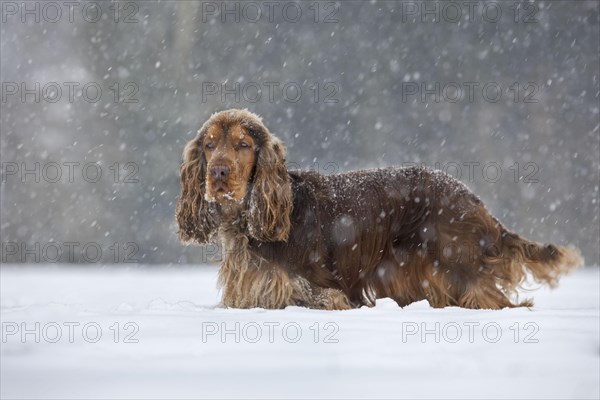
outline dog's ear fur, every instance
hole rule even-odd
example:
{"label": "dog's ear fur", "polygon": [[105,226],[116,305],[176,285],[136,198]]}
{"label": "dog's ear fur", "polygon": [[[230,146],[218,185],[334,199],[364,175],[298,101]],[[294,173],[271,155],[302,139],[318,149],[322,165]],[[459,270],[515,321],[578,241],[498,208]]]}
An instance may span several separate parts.
{"label": "dog's ear fur", "polygon": [[287,241],[291,225],[290,221],[293,202],[290,178],[285,163],[285,148],[279,139],[269,133],[267,129],[260,122],[260,127],[263,131],[261,136],[266,139],[260,146],[256,164],[254,177],[249,197],[248,226],[249,234],[257,240],[266,242],[281,241]]}
{"label": "dog's ear fur", "polygon": [[216,223],[209,211],[209,206],[208,202],[205,198],[206,182],[206,170],[207,172],[206,159],[202,147],[203,139],[206,132],[206,127],[203,127],[198,133],[197,137],[186,144],[183,154],[183,161],[180,170],[181,194],[176,207],[176,218],[179,226],[178,235],[179,239],[185,243],[196,243],[201,244],[209,242],[213,233],[216,229]]}

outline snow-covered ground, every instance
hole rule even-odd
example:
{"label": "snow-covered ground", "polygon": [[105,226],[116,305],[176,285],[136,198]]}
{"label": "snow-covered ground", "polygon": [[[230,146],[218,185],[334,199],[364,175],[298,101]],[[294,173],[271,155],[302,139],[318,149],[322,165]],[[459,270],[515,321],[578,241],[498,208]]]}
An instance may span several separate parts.
{"label": "snow-covered ground", "polygon": [[215,308],[218,298],[215,267],[111,269],[56,267],[18,269],[4,266],[1,272],[1,398],[95,398],[234,397],[275,398],[333,397],[338,398],[380,397],[395,398],[435,397],[464,398],[596,398],[600,397],[599,290],[599,269],[585,269],[565,278],[557,290],[540,289],[529,294],[537,299],[535,308],[495,311],[431,308],[423,301],[401,309],[389,299],[380,300],[376,307],[337,312],[318,311],[292,307],[282,310],[240,310]]}

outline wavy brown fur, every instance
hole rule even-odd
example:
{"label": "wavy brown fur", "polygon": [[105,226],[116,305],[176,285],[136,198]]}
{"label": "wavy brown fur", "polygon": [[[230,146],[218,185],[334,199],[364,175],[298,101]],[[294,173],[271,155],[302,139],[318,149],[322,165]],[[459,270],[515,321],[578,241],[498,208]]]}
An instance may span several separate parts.
{"label": "wavy brown fur", "polygon": [[[219,273],[219,283],[223,290],[223,306],[245,308],[255,307],[278,308],[294,305],[325,309],[346,309],[363,305],[373,306],[377,298],[391,297],[401,306],[425,299],[434,307],[454,306],[493,309],[532,305],[532,300],[516,301],[516,291],[530,273],[536,281],[555,286],[560,276],[584,262],[577,249],[531,242],[507,230],[463,184],[440,172],[417,167],[358,171],[334,175],[288,171],[285,167],[285,147],[267,129],[258,117],[244,110],[230,110],[213,115],[186,147],[181,173],[182,192],[176,209],[181,241],[203,243],[218,238],[224,251],[224,260]],[[249,173],[246,196],[235,201],[206,201],[207,161],[202,149],[208,127],[216,125],[218,134],[228,139],[241,125],[256,146],[255,165],[243,165]],[[236,165],[236,153],[222,140],[219,151],[229,165]]]}

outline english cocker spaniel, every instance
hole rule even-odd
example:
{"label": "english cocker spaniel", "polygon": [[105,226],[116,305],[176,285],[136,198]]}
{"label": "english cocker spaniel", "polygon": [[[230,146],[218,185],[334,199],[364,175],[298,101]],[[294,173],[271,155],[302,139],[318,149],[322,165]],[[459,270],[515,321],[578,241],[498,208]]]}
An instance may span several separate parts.
{"label": "english cocker spaniel", "polygon": [[536,281],[555,286],[559,276],[584,262],[577,249],[529,241],[505,228],[463,184],[444,173],[420,167],[375,169],[328,175],[307,171],[291,171],[286,168],[284,144],[267,129],[258,116],[246,110],[233,109],[213,114],[185,147],[181,169],[181,193],[176,210],[180,241],[188,243],[220,242],[224,255],[219,272],[219,284],[223,291],[222,306],[239,308],[282,308],[292,305],[331,310],[374,305],[377,298],[391,297],[401,306],[425,299],[434,307],[455,306],[480,309],[494,309],[532,305],[531,300],[515,301],[516,290],[530,272]]}

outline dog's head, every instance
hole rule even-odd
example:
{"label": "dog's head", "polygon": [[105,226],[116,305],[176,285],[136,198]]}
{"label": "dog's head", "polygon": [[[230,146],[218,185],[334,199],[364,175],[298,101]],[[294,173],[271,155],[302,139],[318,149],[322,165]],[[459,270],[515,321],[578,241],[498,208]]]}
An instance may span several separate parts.
{"label": "dog's head", "polygon": [[204,124],[198,132],[197,136],[185,146],[181,171],[181,195],[177,205],[177,219],[179,226],[179,238],[185,242],[206,243],[215,231],[218,223],[209,206],[214,203],[226,208],[244,207],[246,211],[249,235],[260,241],[286,241],[290,227],[290,216],[292,205],[291,185],[285,164],[285,148],[279,139],[270,133],[258,116],[246,110],[231,109],[214,114]]}

